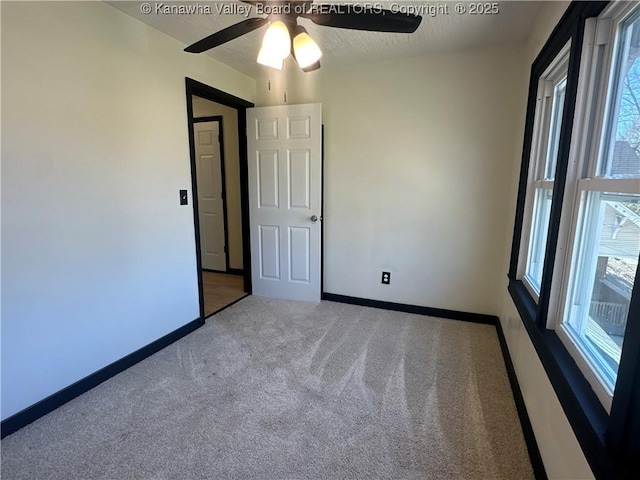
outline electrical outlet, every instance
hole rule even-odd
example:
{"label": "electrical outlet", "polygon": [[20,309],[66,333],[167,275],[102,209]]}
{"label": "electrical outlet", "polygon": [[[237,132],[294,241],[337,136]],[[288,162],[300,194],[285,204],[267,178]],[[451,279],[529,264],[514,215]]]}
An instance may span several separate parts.
{"label": "electrical outlet", "polygon": [[383,270],[382,274],[382,278],[381,283],[384,284],[390,284],[390,272],[384,272]]}

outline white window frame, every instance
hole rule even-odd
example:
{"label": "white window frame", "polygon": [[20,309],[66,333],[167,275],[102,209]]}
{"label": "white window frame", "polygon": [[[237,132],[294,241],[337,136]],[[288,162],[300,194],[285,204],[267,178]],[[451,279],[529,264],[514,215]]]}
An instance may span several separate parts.
{"label": "white window frame", "polygon": [[[554,60],[540,77],[538,84],[537,103],[535,111],[532,142],[530,155],[527,190],[526,190],[522,239],[518,263],[517,278],[522,281],[528,291],[537,303],[539,299],[539,288],[528,275],[527,268],[534,253],[533,237],[532,233],[537,216],[536,207],[537,192],[541,189],[548,189],[553,192],[555,181],[555,171],[552,179],[546,175],[547,166],[552,146],[550,136],[552,132],[554,97],[555,99],[555,87],[567,79],[569,60],[571,46],[570,40],[560,51]],[[557,166],[557,141],[555,148],[555,166]],[[564,104],[560,123],[565,112]],[[544,256],[539,262],[544,265]],[[560,131],[560,124],[558,128],[557,135]],[[541,247],[546,250],[546,244]]]}
{"label": "white window frame", "polygon": [[572,295],[571,287],[578,268],[578,256],[584,239],[576,240],[578,232],[583,233],[581,213],[589,192],[640,194],[640,178],[610,178],[600,175],[600,163],[604,157],[603,152],[609,150],[610,135],[602,133],[616,115],[611,109],[616,108],[614,94],[618,87],[614,80],[619,80],[617,66],[620,28],[632,18],[636,19],[638,4],[633,2],[616,2],[605,10],[597,19],[588,19],[586,23],[574,126],[571,143],[572,147],[569,161],[562,215],[571,221],[563,221],[560,228],[556,258],[566,260],[556,262],[552,278],[552,292],[549,303],[548,328],[555,329],[558,336],[573,358],[606,410],[610,413],[615,387],[611,387],[590,360],[585,346],[575,338],[563,321],[568,311]]}

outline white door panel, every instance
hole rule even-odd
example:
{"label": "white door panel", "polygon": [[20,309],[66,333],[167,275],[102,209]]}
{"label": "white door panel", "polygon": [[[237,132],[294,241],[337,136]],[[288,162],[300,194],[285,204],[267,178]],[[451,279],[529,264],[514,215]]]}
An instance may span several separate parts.
{"label": "white door panel", "polygon": [[252,285],[254,294],[279,298],[312,301],[320,301],[321,227],[321,183],[322,179],[321,104],[253,108],[247,110],[250,211],[252,264]]}
{"label": "white door panel", "polygon": [[310,272],[310,266],[311,260],[310,253],[310,241],[311,229],[306,227],[289,227],[289,247],[290,257],[289,261],[290,269],[289,276],[291,282],[311,283]]}
{"label": "white door panel", "polygon": [[212,270],[227,271],[225,250],[224,217],[222,191],[222,166],[221,147],[219,139],[219,125],[216,121],[194,123],[196,157],[198,200],[202,268]]}
{"label": "white door panel", "polygon": [[260,270],[259,275],[261,279],[265,279],[280,280],[280,267],[279,226],[259,225],[259,241],[260,249],[259,253],[260,257]]}
{"label": "white door panel", "polygon": [[311,150],[296,150],[288,152],[288,204],[290,208],[310,209],[310,170]]}
{"label": "white door panel", "polygon": [[256,156],[258,176],[258,190],[259,208],[263,209],[271,207],[278,209],[279,203],[279,186],[278,163],[278,151],[272,150],[257,151]]}

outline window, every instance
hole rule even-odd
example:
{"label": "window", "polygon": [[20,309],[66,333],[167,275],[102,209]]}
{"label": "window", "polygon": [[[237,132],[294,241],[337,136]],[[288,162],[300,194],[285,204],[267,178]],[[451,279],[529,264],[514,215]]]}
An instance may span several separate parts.
{"label": "window", "polygon": [[590,125],[602,125],[598,133],[583,139],[584,143],[592,142],[582,165],[575,166],[584,172],[577,182],[577,197],[575,201],[571,262],[566,268],[564,289],[566,297],[559,330],[561,338],[571,351],[579,355],[578,362],[606,409],[610,409],[615,387],[640,249],[640,8],[630,9],[628,4],[612,17],[606,16],[598,21],[595,31],[600,40],[592,51],[595,74],[586,97],[595,98],[599,92],[606,92],[585,117],[582,132],[588,131]]}
{"label": "window", "polygon": [[535,142],[532,147],[530,180],[527,194],[529,203],[527,207],[530,230],[526,260],[522,277],[533,296],[537,299],[540,291],[550,216],[554,181],[558,155],[559,140],[565,100],[570,44],[569,42],[539,80],[535,123],[534,128]]}
{"label": "window", "polygon": [[596,478],[640,478],[640,274],[638,267],[640,255],[640,3],[639,2],[573,2],[532,66],[520,181],[509,278],[509,290],[523,322]]}

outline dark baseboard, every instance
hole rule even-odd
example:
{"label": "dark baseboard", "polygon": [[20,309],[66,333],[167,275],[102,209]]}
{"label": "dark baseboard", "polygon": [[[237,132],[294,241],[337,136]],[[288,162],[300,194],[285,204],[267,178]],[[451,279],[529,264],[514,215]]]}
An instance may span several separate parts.
{"label": "dark baseboard", "polygon": [[322,293],[322,299],[337,302],[383,309],[430,316],[448,319],[458,320],[491,325],[495,326],[514,400],[521,425],[530,460],[536,480],[547,480],[547,476],[542,459],[528,414],[524,400],[508,349],[500,321],[497,316],[417,306],[387,302],[340,295],[329,293]]}
{"label": "dark baseboard", "polygon": [[532,466],[534,475],[536,480],[546,480],[548,479],[542,458],[537,443],[533,429],[528,414],[517,376],[513,365],[504,334],[500,321],[496,321],[496,329],[504,361],[518,415],[522,428],[525,441]]}
{"label": "dark baseboard", "polygon": [[[498,337],[513,395],[536,480],[548,480],[537,444],[509,352],[501,325],[497,317],[489,315],[386,302],[327,293],[322,293],[322,299],[337,302],[403,312],[492,325],[496,327]],[[195,330],[204,324],[204,320],[199,318],[92,374],[1,422],[1,439],[11,434],[112,377],[141,361]],[[245,296],[211,314],[216,314],[242,300]]]}
{"label": "dark baseboard", "polygon": [[198,318],[151,343],[61,390],[53,394],[39,402],[25,409],[2,421],[0,426],[2,439],[82,394],[162,349],[195,330],[204,324],[203,318]]}
{"label": "dark baseboard", "polygon": [[322,293],[322,299],[325,300],[362,306],[423,315],[483,324],[495,325],[498,320],[495,316],[489,315],[435,308],[418,306],[382,301],[361,298],[328,293]]}

